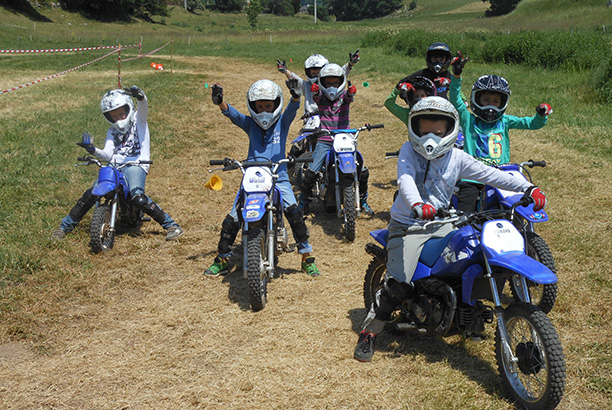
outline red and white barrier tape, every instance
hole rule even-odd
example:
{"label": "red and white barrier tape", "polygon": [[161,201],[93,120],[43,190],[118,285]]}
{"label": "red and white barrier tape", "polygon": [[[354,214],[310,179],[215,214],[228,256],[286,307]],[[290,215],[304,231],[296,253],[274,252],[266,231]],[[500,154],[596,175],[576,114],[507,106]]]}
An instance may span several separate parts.
{"label": "red and white barrier tape", "polygon": [[42,82],[46,80],[60,76],[67,73],[78,69],[84,67],[93,63],[101,60],[119,51],[119,48],[117,48],[105,55],[89,62],[82,64],[78,66],[64,71],[57,74],[46,77],[36,81],[19,86],[8,89],[0,92],[0,94],[8,93],[9,92],[24,88],[28,86]]}
{"label": "red and white barrier tape", "polygon": [[139,47],[140,44],[135,44],[131,45],[99,46],[95,47],[75,48],[48,49],[43,49],[21,50],[0,50],[0,54],[3,53],[41,53],[62,52],[85,51],[93,50],[106,49],[127,48]]}
{"label": "red and white barrier tape", "polygon": [[169,44],[172,43],[172,40],[167,43],[159,48],[152,51],[146,54],[126,59],[122,59],[121,61],[124,62],[134,60],[145,57],[149,56],[160,50],[164,48]]}

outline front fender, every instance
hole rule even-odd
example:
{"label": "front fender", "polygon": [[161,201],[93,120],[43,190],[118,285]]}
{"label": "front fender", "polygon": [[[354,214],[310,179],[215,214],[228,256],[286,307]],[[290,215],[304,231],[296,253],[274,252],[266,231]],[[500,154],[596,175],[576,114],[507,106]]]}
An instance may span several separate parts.
{"label": "front fender", "polygon": [[345,174],[354,174],[357,170],[357,165],[355,159],[354,153],[337,153],[337,160],[340,171]]}
{"label": "front fender", "polygon": [[96,185],[92,190],[92,194],[96,196],[103,196],[119,188],[118,179],[118,173],[116,169],[109,166],[104,167],[100,168],[98,178]]}
{"label": "front fender", "polygon": [[244,201],[244,205],[242,209],[242,216],[244,221],[250,223],[258,221],[265,215],[268,202],[269,202],[268,195],[264,193],[259,194],[248,194]]}
{"label": "front fender", "polygon": [[500,254],[492,254],[488,253],[488,260],[490,265],[504,268],[512,271],[525,277],[533,282],[541,284],[551,284],[557,282],[557,276],[548,267],[536,260],[530,257],[523,252],[519,251],[513,251]]}

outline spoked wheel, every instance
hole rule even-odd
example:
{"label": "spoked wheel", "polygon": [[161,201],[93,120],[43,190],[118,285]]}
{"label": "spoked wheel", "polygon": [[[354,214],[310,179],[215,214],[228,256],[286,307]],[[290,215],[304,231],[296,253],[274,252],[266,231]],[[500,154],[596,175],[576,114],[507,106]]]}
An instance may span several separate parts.
{"label": "spoked wheel", "polygon": [[545,313],[533,305],[524,303],[513,303],[505,310],[504,319],[508,334],[508,346],[517,362],[512,364],[511,355],[504,352],[504,345],[498,328],[496,334],[495,349],[499,372],[501,376],[503,386],[520,408],[532,410],[549,409],[555,408],[563,396],[566,378],[566,371],[563,350],[556,331],[552,323]]}
{"label": "spoked wheel", "polygon": [[351,184],[344,187],[343,191],[344,197],[343,205],[344,221],[344,225],[345,235],[347,239],[351,242],[355,240],[356,234],[356,207],[355,188],[353,184]]}
{"label": "spoked wheel", "polygon": [[[364,301],[366,309],[370,310],[373,303],[375,303],[377,292],[383,288],[386,269],[385,263],[380,258],[373,258],[368,267],[366,273],[364,280],[363,293]],[[398,310],[392,314],[391,320],[385,324],[385,331],[393,331],[395,328],[395,324],[400,320],[401,316],[400,311]]]}
{"label": "spoked wheel", "polygon": [[251,309],[255,312],[263,309],[267,301],[267,278],[264,261],[264,255],[266,255],[266,250],[264,230],[260,227],[251,227],[248,232],[247,253],[247,275],[249,287]]}
{"label": "spoked wheel", "polygon": [[115,232],[111,228],[111,204],[101,204],[94,209],[90,229],[90,246],[93,253],[105,252],[111,249],[114,244]]}
{"label": "spoked wheel", "polygon": [[[552,284],[540,284],[527,280],[527,284],[529,291],[530,299],[533,305],[538,306],[543,312],[548,313],[553,309],[556,300],[558,288],[556,283]],[[527,231],[527,247],[526,251],[527,255],[547,266],[552,272],[556,273],[556,270],[552,253],[550,249],[542,237],[535,233]],[[511,287],[513,296],[516,301],[519,301],[518,294],[514,281],[511,281]]]}

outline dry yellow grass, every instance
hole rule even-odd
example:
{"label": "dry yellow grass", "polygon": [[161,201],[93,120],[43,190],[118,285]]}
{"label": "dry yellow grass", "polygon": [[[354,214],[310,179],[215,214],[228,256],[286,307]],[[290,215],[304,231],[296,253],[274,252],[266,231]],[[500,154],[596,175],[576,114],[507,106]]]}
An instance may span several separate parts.
{"label": "dry yellow grass", "polygon": [[[106,255],[90,255],[84,226],[56,247],[41,251],[53,253],[54,261],[47,269],[65,271],[64,280],[41,289],[24,285],[23,292],[32,302],[21,314],[34,323],[40,338],[23,342],[7,339],[0,343],[0,409],[247,409],[508,409],[513,407],[502,398],[491,340],[478,344],[455,337],[444,341],[415,335],[381,337],[373,363],[363,364],[351,359],[363,316],[362,281],[369,259],[363,249],[370,230],[385,227],[394,186],[396,161],[383,161],[384,151],[397,150],[406,139],[406,127],[381,106],[393,84],[370,79],[370,88],[359,87],[351,113],[353,126],[382,122],[386,129],[362,134],[359,146],[370,168],[371,206],[378,212],[376,218],[360,218],[355,243],[342,241],[339,222],[333,217],[317,215],[306,219],[322,276],[313,280],[299,271],[299,255],[287,254],[280,257],[280,277],[269,283],[267,308],[255,314],[249,310],[247,287],[241,276],[241,256],[234,257],[235,268],[225,277],[205,278],[201,274],[214,258],[221,222],[229,209],[241,178],[237,172],[221,174],[225,186],[219,193],[204,189],[209,159],[230,156],[241,158],[246,155],[246,136],[210,103],[210,90],[189,82],[194,93],[180,114],[152,110],[150,116],[166,122],[193,141],[176,156],[156,160],[147,184],[148,193],[185,228],[185,236],[173,243],[164,242],[164,233],[156,223],[146,223],[137,236],[118,236],[114,250]],[[601,409],[610,405],[609,397],[585,387],[597,362],[589,354],[590,344],[612,340],[611,328],[588,324],[593,311],[609,320],[610,290],[597,294],[583,278],[590,272],[610,272],[604,256],[578,257],[569,249],[557,249],[557,239],[583,241],[595,248],[609,247],[610,238],[608,177],[611,165],[603,163],[595,174],[587,160],[555,144],[541,143],[524,133],[513,133],[513,154],[516,159],[547,159],[551,168],[534,172],[538,182],[556,192],[549,209],[554,222],[539,229],[553,248],[561,281],[559,301],[551,316],[560,333],[568,366],[568,385],[560,409]],[[190,72],[224,84],[226,101],[245,113],[245,89],[256,79],[269,78],[281,84],[282,76],[272,67],[219,58],[190,58]],[[586,215],[594,216],[601,229],[597,233],[575,209],[579,200]],[[351,75],[357,85],[365,80],[356,69]],[[553,123],[541,132],[557,133]],[[82,262],[96,268],[80,271]],[[585,179],[594,192],[582,189]],[[577,191],[589,197],[582,203]],[[297,121],[290,135],[297,135]],[[83,187],[75,187],[75,199]]]}

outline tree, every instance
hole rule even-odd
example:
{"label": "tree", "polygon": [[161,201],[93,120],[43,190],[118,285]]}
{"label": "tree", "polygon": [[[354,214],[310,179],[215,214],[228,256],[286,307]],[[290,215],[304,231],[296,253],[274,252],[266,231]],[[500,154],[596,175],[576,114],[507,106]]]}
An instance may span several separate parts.
{"label": "tree", "polygon": [[248,21],[253,30],[255,30],[257,25],[257,16],[262,12],[263,8],[262,8],[260,0],[250,0],[250,3],[245,7],[245,11],[247,16]]}
{"label": "tree", "polygon": [[167,15],[167,6],[165,0],[100,0],[96,1],[82,0],[61,0],[60,4],[63,9],[79,12],[88,18],[106,22],[113,21],[130,21],[132,17],[139,17],[148,20],[154,15]]}
{"label": "tree", "polygon": [[377,18],[387,15],[403,6],[403,0],[345,0],[329,0],[329,7],[332,14],[335,15],[337,20],[342,21],[349,21],[360,20],[368,18]]}
{"label": "tree", "polygon": [[235,12],[240,11],[244,8],[245,0],[215,0],[215,8],[221,12],[227,13],[228,12]]}
{"label": "tree", "polygon": [[490,6],[488,10],[485,11],[485,16],[488,17],[499,16],[504,15],[509,13],[515,9],[520,0],[481,0],[484,2],[489,2]]}
{"label": "tree", "polygon": [[261,5],[264,12],[271,14],[286,16],[290,16],[294,15],[297,11],[294,7],[292,0],[261,0]]}

